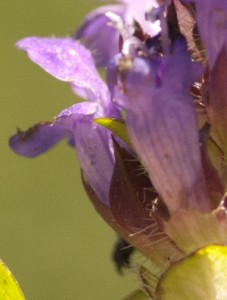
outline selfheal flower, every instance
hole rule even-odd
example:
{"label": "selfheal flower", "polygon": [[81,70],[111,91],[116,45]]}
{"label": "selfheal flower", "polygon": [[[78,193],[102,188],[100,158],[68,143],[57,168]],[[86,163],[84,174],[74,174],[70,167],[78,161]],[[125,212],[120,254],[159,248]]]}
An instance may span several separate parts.
{"label": "selfheal flower", "polygon": [[[171,28],[178,31],[171,33],[170,27],[171,47],[166,53],[161,50],[155,52],[148,47],[144,47],[143,41],[130,38],[124,42],[128,45],[123,47],[122,55],[115,57],[109,65],[108,75],[110,88],[112,92],[114,100],[124,110],[127,128],[133,146],[137,153],[155,188],[168,208],[169,216],[165,220],[162,215],[162,208],[157,209],[156,213],[152,212],[153,217],[158,219],[163,225],[164,231],[168,236],[186,255],[191,254],[198,249],[210,244],[225,244],[227,240],[226,224],[226,203],[223,199],[226,181],[226,176],[222,176],[222,181],[210,160],[211,153],[208,146],[210,132],[207,126],[200,130],[198,124],[194,102],[190,92],[193,83],[200,80],[204,71],[201,64],[193,62],[188,52],[184,38],[177,37],[179,28]],[[208,90],[209,95],[215,94],[222,102],[213,99],[212,110],[218,107],[221,111],[221,102],[225,111],[226,94],[223,79],[225,72],[222,67],[226,65],[224,50],[221,54],[222,59],[218,59],[215,68],[211,71],[211,75]],[[218,125],[218,117],[216,113],[216,121],[211,122],[211,131]],[[220,111],[222,121],[226,122],[226,115]],[[221,82],[216,82],[215,73]],[[213,199],[214,191],[219,193]],[[204,74],[203,81],[207,80]]]}
{"label": "selfheal flower", "polygon": [[[26,51],[31,59],[56,78],[70,83],[74,91],[85,97],[91,102],[80,103],[62,111],[56,118],[53,124],[43,123],[36,125],[25,132],[20,131],[10,139],[10,146],[18,154],[29,157],[37,156],[52,147],[62,138],[68,138],[69,143],[76,148],[81,167],[83,181],[86,189],[96,208],[111,225],[117,231],[127,240],[138,248],[141,248],[141,252],[148,256],[154,255],[161,264],[165,266],[167,257],[173,255],[177,257],[180,255],[153,219],[149,217],[149,212],[143,206],[144,198],[144,183],[149,189],[150,183],[147,177],[141,176],[140,180],[136,179],[137,186],[132,185],[133,175],[127,172],[128,176],[124,177],[125,171],[125,161],[122,166],[122,159],[130,160],[129,167],[137,173],[139,164],[132,162],[133,156],[125,150],[121,150],[118,158],[120,166],[115,162],[116,150],[114,155],[113,143],[110,131],[96,124],[93,119],[104,117],[119,118],[119,111],[111,101],[108,89],[97,73],[90,52],[77,42],[71,39],[27,38],[17,43],[19,48]],[[152,192],[147,201],[151,201],[157,194]],[[121,202],[123,198],[127,199],[124,204],[125,209],[121,209]],[[161,246],[157,237],[164,239]],[[150,246],[151,241],[155,241],[155,246]],[[147,220],[141,223],[141,218],[147,218]],[[136,211],[137,217],[132,218]],[[132,201],[132,195],[136,198]],[[143,226],[147,227],[145,232]],[[154,237],[151,232],[155,232]]]}
{"label": "selfheal flower", "polygon": [[60,113],[53,124],[43,123],[36,126],[24,133],[20,131],[10,139],[10,146],[19,154],[30,157],[38,155],[47,150],[55,144],[61,139],[66,137],[72,145],[76,147],[78,155],[84,175],[103,203],[108,204],[108,192],[114,165],[113,149],[111,135],[109,131],[97,125],[93,121],[94,118],[105,116],[114,117],[118,117],[118,111],[111,102],[109,92],[106,85],[99,76],[97,72],[90,52],[77,42],[69,38],[63,39],[49,38],[28,38],[18,42],[17,46],[21,49],[27,51],[30,58],[50,74],[59,79],[70,83],[74,91],[85,98],[90,101],[74,105]]}
{"label": "selfheal flower", "polygon": [[[75,105],[60,113],[51,127],[45,123],[36,126],[24,133],[19,131],[11,140],[11,147],[21,155],[35,156],[48,149],[65,136],[71,145],[76,147],[81,165],[84,186],[96,209],[111,226],[128,242],[149,258],[152,266],[149,270],[144,266],[137,268],[145,290],[151,299],[168,299],[169,294],[173,299],[198,299],[202,298],[214,299],[227,293],[225,283],[227,276],[221,265],[226,266],[227,256],[226,248],[227,238],[227,202],[225,193],[226,179],[226,149],[225,145],[226,103],[225,70],[226,64],[225,27],[225,5],[211,0],[205,12],[212,17],[211,33],[212,41],[208,41],[206,29],[200,21],[204,4],[202,0],[194,1],[198,10],[195,19],[191,12],[192,6],[176,1],[158,1],[162,4],[155,12],[151,10],[147,14],[146,5],[152,2],[145,1],[138,17],[134,14],[138,3],[134,1],[124,1],[124,5],[115,8],[108,15],[116,24],[122,34],[120,52],[109,61],[110,56],[118,52],[116,46],[112,53],[108,47],[99,46],[103,36],[97,42],[100,52],[104,51],[105,63],[109,62],[107,76],[108,87],[100,78],[95,68],[90,52],[73,39],[51,39],[31,38],[20,41],[18,46],[27,51],[30,58],[52,75],[63,81],[69,82],[75,92],[89,101]],[[82,29],[82,35],[94,38],[97,29],[104,21],[103,11],[96,11]],[[187,20],[198,21],[198,31],[195,22],[189,39],[185,30],[185,23],[181,26],[179,18],[183,11],[187,11]],[[154,16],[159,18],[162,29],[161,34],[154,37],[145,27],[153,24]],[[206,121],[198,125],[196,105],[199,101],[206,114]],[[199,35],[195,41],[195,33],[200,32],[208,55],[195,55],[194,51],[204,49]],[[221,29],[217,25],[216,8],[224,10],[224,17],[220,19]],[[186,272],[189,277],[189,282],[180,280]],[[175,276],[179,279],[180,285],[171,284]],[[134,23],[136,30],[127,30]],[[222,162],[224,171],[216,166]],[[217,43],[213,34],[217,32]],[[217,118],[219,113],[222,121]],[[222,275],[217,277],[219,270]],[[198,279],[201,285],[197,287]],[[194,46],[190,47],[192,41]]]}
{"label": "selfheal flower", "polygon": [[106,66],[110,59],[119,52],[120,42],[120,35],[119,28],[115,27],[110,18],[106,13],[110,12],[120,17],[125,25],[126,29],[132,33],[136,30],[136,22],[140,25],[144,32],[146,34],[153,37],[160,32],[160,24],[158,19],[153,22],[148,21],[144,11],[150,12],[154,8],[158,7],[158,4],[156,0],[144,0],[140,1],[134,0],[122,0],[118,5],[109,5],[98,8],[87,15],[83,23],[76,33],[75,38],[80,40],[83,44],[91,50],[96,62],[97,66],[101,67]]}
{"label": "selfheal flower", "polygon": [[[221,200],[224,191],[218,176],[213,170],[208,158],[203,155],[203,164],[200,149],[200,145],[197,121],[192,99],[189,93],[189,87],[201,73],[202,69],[200,65],[192,63],[186,49],[185,41],[181,38],[174,43],[172,53],[162,59],[149,54],[149,49],[144,53],[143,44],[139,50],[139,44],[128,47],[129,51],[116,60],[113,61],[109,68],[111,88],[116,102],[123,108],[126,114],[126,123],[132,143],[147,172],[154,186],[168,208],[170,216],[170,224],[175,218],[179,220],[183,217],[186,223],[191,221],[194,211],[205,213],[210,212]],[[207,181],[203,168],[212,175],[212,179],[218,184],[211,187],[219,190],[218,203],[208,197]],[[215,238],[214,234],[211,230],[209,239],[201,233],[202,244],[206,243]],[[201,242],[196,239],[193,243],[189,237],[190,250]],[[187,246],[180,245],[186,252],[188,246],[187,241],[180,241],[181,244],[186,242]],[[182,237],[179,233],[180,228],[173,228]],[[187,220],[187,210],[190,221]],[[178,241],[174,235],[173,241]],[[134,51],[135,47],[138,52]]]}

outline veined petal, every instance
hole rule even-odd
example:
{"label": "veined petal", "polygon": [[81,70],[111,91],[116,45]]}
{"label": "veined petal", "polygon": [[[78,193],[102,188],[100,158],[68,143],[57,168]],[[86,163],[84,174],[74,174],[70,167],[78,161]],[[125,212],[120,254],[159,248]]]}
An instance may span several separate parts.
{"label": "veined petal", "polygon": [[53,124],[49,122],[43,122],[38,124],[37,124],[25,131],[18,130],[16,134],[9,139],[9,144],[13,151],[20,155],[32,158],[39,155],[44,152],[48,150],[52,147],[62,139],[66,137],[70,140],[73,138],[73,135],[64,127],[57,123]]}
{"label": "veined petal", "polygon": [[[121,104],[125,102],[126,120],[130,137],[135,148],[144,165],[148,172],[152,182],[168,207],[171,214],[175,212],[180,208],[187,208],[203,210],[209,210],[210,206],[207,200],[207,193],[201,161],[197,122],[192,100],[189,94],[189,88],[198,75],[201,71],[200,66],[192,64],[183,41],[178,41],[175,45],[173,53],[165,60],[155,66],[155,62],[141,58],[136,58],[131,62],[133,66],[129,67],[129,62],[126,62],[125,72],[121,72],[122,86],[116,97],[122,96]],[[120,67],[124,69],[124,61]]]}
{"label": "veined petal", "polygon": [[25,132],[19,131],[16,135],[12,136],[9,143],[11,148],[18,154],[29,157],[34,157],[41,154],[49,149],[62,139],[66,137],[73,146],[75,146],[83,173],[89,183],[102,202],[107,206],[109,205],[109,188],[114,166],[114,160],[112,140],[110,131],[96,124],[93,120],[94,116],[99,108],[97,103],[84,102],[82,103],[76,104],[60,113],[53,124],[49,123],[41,123],[34,126]]}
{"label": "veined petal", "polygon": [[85,102],[73,106],[61,112],[57,118],[57,121],[71,131],[74,136],[76,150],[84,176],[100,199],[104,205],[109,206],[109,188],[114,166],[114,161],[112,140],[110,131],[96,124],[93,120],[98,104]]}
{"label": "veined petal", "polygon": [[109,5],[98,8],[87,15],[82,25],[76,33],[75,38],[80,40],[87,48],[91,50],[93,56],[98,67],[102,67],[106,66],[110,59],[114,56],[119,52],[119,38],[120,34],[117,29],[110,25],[110,19],[104,14],[110,11],[117,14],[117,15],[122,16],[123,12],[123,6],[119,5],[111,6]]}
{"label": "veined petal", "polygon": [[[93,59],[89,51],[83,46],[72,39],[27,38],[18,43],[18,47],[27,51],[30,58],[52,75],[61,80],[69,82],[73,85],[73,88],[78,89],[87,94],[87,98],[92,101],[74,105],[60,113],[56,120],[54,126],[60,126],[71,133],[74,143],[76,147],[83,172],[92,187],[103,202],[108,205],[108,191],[113,169],[113,160],[111,133],[106,129],[101,127],[93,122],[94,118],[106,116],[113,117],[119,117],[119,112],[111,101],[108,89],[106,85],[101,79],[96,70]],[[48,146],[48,141],[44,140],[41,149],[38,154],[46,150]],[[37,138],[35,135],[34,139],[37,144]],[[55,132],[52,138],[55,139]]]}
{"label": "veined petal", "polygon": [[17,43],[17,47],[27,52],[30,59],[36,63],[47,72],[58,79],[64,81],[71,83],[75,91],[80,95],[91,101],[95,101],[101,103],[104,107],[108,106],[110,101],[108,89],[100,77],[96,69],[91,53],[81,44],[70,38],[48,38],[30,37],[22,40]]}

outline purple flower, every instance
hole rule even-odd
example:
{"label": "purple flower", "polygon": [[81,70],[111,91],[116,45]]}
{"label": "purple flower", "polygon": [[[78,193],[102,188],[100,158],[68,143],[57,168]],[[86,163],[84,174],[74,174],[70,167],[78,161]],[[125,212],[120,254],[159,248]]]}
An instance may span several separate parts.
{"label": "purple flower", "polygon": [[111,134],[108,130],[97,125],[93,121],[94,118],[106,116],[113,117],[119,117],[118,111],[110,100],[109,92],[107,87],[100,77],[97,72],[90,52],[81,45],[72,39],[40,38],[32,38],[22,40],[16,44],[21,49],[27,51],[30,59],[38,64],[46,71],[58,79],[68,82],[76,93],[89,101],[77,104],[61,112],[57,117],[53,124],[43,123],[37,125],[24,132],[20,131],[10,139],[10,145],[16,153],[29,157],[33,157],[42,153],[54,145],[62,138],[67,138],[70,144],[76,147],[82,170],[86,179],[97,194],[102,202],[108,205],[109,197],[108,197],[110,181],[112,175],[114,164],[113,150]]}
{"label": "purple flower", "polygon": [[149,11],[158,6],[157,2],[154,0],[144,0],[140,1],[134,0],[122,0],[120,5],[104,6],[94,10],[88,15],[86,17],[83,23],[76,33],[75,38],[80,40],[84,45],[90,49],[95,59],[97,66],[101,67],[106,66],[110,59],[120,51],[120,35],[119,28],[115,27],[112,21],[105,13],[110,12],[121,18],[126,27],[131,33],[136,30],[136,26],[135,22],[139,23],[145,35],[154,36],[160,32],[160,25],[158,20],[153,23],[147,20],[144,11]]}
{"label": "purple flower", "polygon": [[[134,163],[134,157],[120,146],[118,162],[115,162],[117,150],[113,147],[112,135],[110,131],[94,123],[94,119],[102,117],[120,118],[119,111],[111,101],[109,90],[96,71],[90,52],[77,42],[71,39],[28,38],[21,41],[16,45],[27,52],[29,57],[46,71],[57,78],[70,83],[74,91],[90,101],[77,104],[61,112],[52,124],[46,123],[37,124],[25,132],[20,131],[10,139],[10,146],[18,154],[29,157],[37,156],[52,147],[62,138],[67,138],[69,143],[76,148],[82,171],[82,176],[85,187],[95,207],[113,228],[123,237],[142,251],[145,255],[150,256],[154,252],[157,259],[161,264],[165,264],[167,257],[173,255],[179,258],[179,253],[172,245],[154,219],[149,217],[149,213],[144,207],[144,183],[150,189],[150,182],[147,175],[139,178],[130,176],[139,170],[140,163]],[[156,231],[156,236],[145,235],[144,226],[148,227],[147,231]],[[151,193],[147,200],[149,206],[152,199],[156,197],[156,193]],[[158,242],[159,237],[165,238],[164,246]],[[151,247],[150,242],[155,240],[155,245]],[[124,176],[127,171],[129,178]],[[147,246],[142,245],[146,240]],[[124,204],[121,199],[125,199]],[[136,232],[141,229],[141,233]],[[133,172],[129,172],[130,168]]]}
{"label": "purple flower", "polygon": [[[199,146],[199,142],[198,127],[193,102],[189,93],[189,89],[193,82],[201,76],[202,67],[192,63],[186,49],[186,45],[183,40],[179,40],[174,45],[173,53],[162,60],[158,59],[149,59],[149,54],[144,53],[148,58],[146,59],[138,57],[122,56],[121,60],[117,63],[121,65],[121,73],[120,75],[123,79],[121,85],[116,85],[115,98],[123,107],[126,113],[126,122],[130,137],[134,146],[148,173],[155,187],[166,203],[171,213],[175,212],[181,208],[207,210],[211,209],[207,200],[207,196]],[[128,69],[128,63],[131,58],[131,65]]]}
{"label": "purple flower", "polygon": [[96,62],[97,66],[101,67],[107,65],[108,61],[115,55],[119,52],[119,33],[116,28],[110,25],[110,19],[104,14],[108,11],[113,12],[122,17],[124,9],[122,5],[116,5],[114,6],[104,6],[96,9],[86,16],[84,22],[81,26],[76,33],[75,38],[80,40],[86,47],[90,49]]}
{"label": "purple flower", "polygon": [[[215,244],[226,245],[227,237],[227,202],[225,192],[227,173],[226,161],[227,145],[226,133],[227,121],[227,87],[226,82],[227,70],[226,35],[227,7],[224,1],[209,0],[181,1],[158,1],[160,5],[153,1],[144,0],[138,1],[124,0],[119,5],[103,7],[92,12],[85,20],[77,35],[92,51],[98,66],[107,65],[107,87],[98,74],[90,51],[73,39],[56,39],[28,38],[18,42],[18,47],[26,51],[31,59],[56,78],[68,82],[76,93],[87,100],[62,111],[57,117],[54,123],[41,123],[24,132],[20,131],[10,139],[10,144],[14,151],[24,156],[33,157],[49,149],[61,139],[67,138],[70,145],[76,148],[81,167],[84,186],[96,209],[111,226],[130,244],[134,246],[152,261],[152,269],[149,273],[145,267],[139,268],[139,274],[146,292],[152,299],[168,297],[170,291],[171,299],[184,299],[186,288],[172,286],[171,270],[176,266],[187,265],[188,259],[192,267],[189,268],[190,282],[197,282],[197,267],[213,290],[216,299],[220,291],[214,285],[216,272],[221,270],[209,260],[215,250],[206,246]],[[203,269],[204,264],[198,265],[202,254],[212,267],[208,280]],[[192,298],[198,299],[201,294],[196,283]],[[227,254],[226,247],[223,247],[221,256],[226,261]],[[223,283],[218,279],[218,283],[226,295]],[[202,284],[202,291],[210,295]],[[181,18],[185,13],[187,18],[181,22]],[[202,108],[203,118],[198,108]]]}

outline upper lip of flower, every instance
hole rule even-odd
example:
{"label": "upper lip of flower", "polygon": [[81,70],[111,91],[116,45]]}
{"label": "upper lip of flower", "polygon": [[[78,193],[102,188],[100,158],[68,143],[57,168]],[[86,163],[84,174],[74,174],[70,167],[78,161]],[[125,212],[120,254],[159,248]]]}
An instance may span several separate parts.
{"label": "upper lip of flower", "polygon": [[120,29],[115,27],[111,19],[105,13],[110,12],[122,19],[122,24],[127,24],[127,30],[131,31],[135,30],[135,22],[139,23],[145,35],[149,35],[152,37],[156,35],[160,32],[160,24],[159,20],[154,20],[154,22],[150,22],[146,17],[144,12],[152,9],[152,7],[157,7],[157,1],[153,0],[142,0],[142,2],[137,0],[123,1],[117,5],[109,5],[100,7],[91,12],[85,19],[83,23],[76,33],[74,38],[78,39],[92,51],[95,60],[98,67],[102,67],[107,65],[111,58],[119,52],[119,43],[121,32],[117,31]]}

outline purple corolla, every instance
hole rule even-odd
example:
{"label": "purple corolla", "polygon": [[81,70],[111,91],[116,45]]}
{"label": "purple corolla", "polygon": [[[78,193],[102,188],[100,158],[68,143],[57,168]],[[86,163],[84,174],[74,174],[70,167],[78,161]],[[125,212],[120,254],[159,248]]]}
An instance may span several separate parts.
{"label": "purple corolla", "polygon": [[76,33],[75,38],[78,39],[90,49],[95,59],[97,66],[106,66],[111,58],[119,52],[121,42],[120,31],[114,25],[110,17],[106,13],[110,12],[121,18],[123,24],[129,32],[134,33],[138,23],[143,30],[145,35],[153,37],[160,32],[160,24],[159,20],[154,20],[154,22],[150,22],[147,18],[145,12],[148,12],[158,7],[158,4],[156,0],[144,0],[140,1],[132,0],[121,0],[119,4],[103,6],[91,12],[85,19],[83,23]]}
{"label": "purple corolla", "polygon": [[[81,167],[83,182],[96,208],[111,225],[126,239],[138,247],[146,241],[148,246],[151,237],[144,235],[143,226],[150,227],[157,232],[157,236],[165,236],[153,219],[149,219],[149,213],[145,211],[143,206],[144,184],[144,179],[136,180],[137,185],[132,186],[130,178],[124,177],[125,161],[119,171],[115,161],[113,142],[111,131],[96,124],[93,120],[101,118],[121,119],[119,110],[111,100],[110,93],[106,85],[99,76],[94,65],[93,59],[89,51],[80,44],[72,39],[40,38],[31,37],[18,42],[17,46],[21,49],[27,51],[29,57],[46,71],[55,77],[70,84],[73,90],[88,101],[76,104],[62,111],[56,118],[53,123],[41,123],[34,126],[24,132],[20,131],[10,139],[10,146],[18,154],[29,157],[34,157],[49,149],[62,139],[67,138],[70,145],[75,146]],[[165,264],[166,257],[171,253],[176,251],[173,247],[165,248],[155,255],[160,263]],[[141,251],[148,256],[156,249],[156,243],[153,247],[143,246]],[[130,161],[130,169],[134,164],[134,157],[128,153],[125,159]],[[121,209],[121,199],[125,199],[126,209]],[[151,193],[148,199],[152,199],[157,193]],[[125,145],[120,152],[125,151],[129,147]],[[150,184],[146,177],[145,181],[148,188]],[[145,223],[140,220],[145,217],[148,219]],[[137,196],[133,202],[131,195]],[[134,210],[137,216],[131,217]],[[140,164],[136,163],[136,171]],[[125,144],[120,141],[120,147]],[[142,233],[136,233],[139,228]],[[136,232],[135,236],[129,236]],[[167,238],[166,244],[170,243]],[[165,259],[160,255],[164,254]],[[157,245],[159,249],[159,241]]]}
{"label": "purple corolla", "polygon": [[173,47],[173,53],[162,60],[149,58],[149,52],[144,53],[145,59],[141,56],[133,57],[130,68],[128,68],[128,63],[131,58],[131,53],[122,57],[118,63],[121,67],[120,78],[114,80],[118,81],[123,78],[121,85],[116,86],[115,96],[123,107],[126,113],[126,123],[131,140],[150,177],[152,182],[165,201],[172,214],[180,208],[196,208],[206,211],[211,208],[207,200],[207,196],[199,146],[199,141],[198,126],[192,98],[189,93],[190,86],[202,75],[202,69],[200,65],[191,62],[190,57],[187,52],[185,41],[181,39],[176,41]]}
{"label": "purple corolla", "polygon": [[107,87],[100,77],[96,70],[93,59],[89,51],[77,42],[69,38],[62,39],[52,38],[35,38],[31,37],[18,42],[17,46],[21,49],[27,51],[29,57],[46,71],[60,80],[68,82],[72,86],[73,90],[88,101],[82,103],[76,104],[60,113],[52,124],[46,123],[39,124],[31,128],[25,132],[19,132],[11,138],[10,145],[16,153],[29,157],[33,157],[47,150],[63,138],[67,138],[71,144],[76,147],[82,170],[86,179],[98,195],[102,202],[108,205],[108,191],[113,170],[114,164],[113,150],[111,134],[108,130],[97,125],[93,121],[93,119],[105,116],[112,117],[119,117],[119,112],[110,100],[110,95]]}
{"label": "purple corolla", "polygon": [[[144,267],[139,268],[139,274],[146,292],[153,299],[186,299],[188,292],[183,286],[189,282],[184,282],[179,288],[170,284],[175,275],[171,275],[175,266],[179,266],[179,274],[188,273],[190,284],[202,278],[201,290],[197,288],[197,284],[190,286],[190,299],[200,299],[201,294],[205,299],[214,299],[226,293],[225,283],[227,278],[226,271],[215,265],[213,257],[217,257],[217,251],[221,251],[223,262],[227,263],[227,203],[225,191],[227,184],[226,154],[227,148],[226,130],[227,124],[227,90],[226,86],[227,66],[226,34],[227,8],[224,1],[209,0],[205,2],[201,0],[189,1],[155,1],[131,1],[125,0],[114,6],[103,7],[94,11],[88,16],[76,35],[79,41],[68,38],[64,39],[27,38],[18,43],[19,48],[26,51],[31,59],[56,78],[69,83],[74,91],[87,101],[75,105],[61,112],[53,123],[39,123],[25,132],[19,132],[9,140],[14,151],[24,156],[33,157],[47,150],[63,138],[67,138],[70,145],[76,148],[82,171],[82,177],[85,188],[96,209],[113,228],[126,240],[151,260],[154,265],[150,272]],[[95,64],[99,66],[107,66],[107,85],[103,82],[96,70]],[[209,262],[209,268],[204,268],[204,261],[199,262],[203,255]],[[221,249],[205,247],[214,244],[222,245]],[[183,264],[189,261],[189,269],[184,269]],[[81,43],[85,44],[91,51],[87,50]],[[216,273],[222,274],[217,280]],[[204,283],[209,281],[209,289]],[[184,14],[187,18],[182,21]]]}

